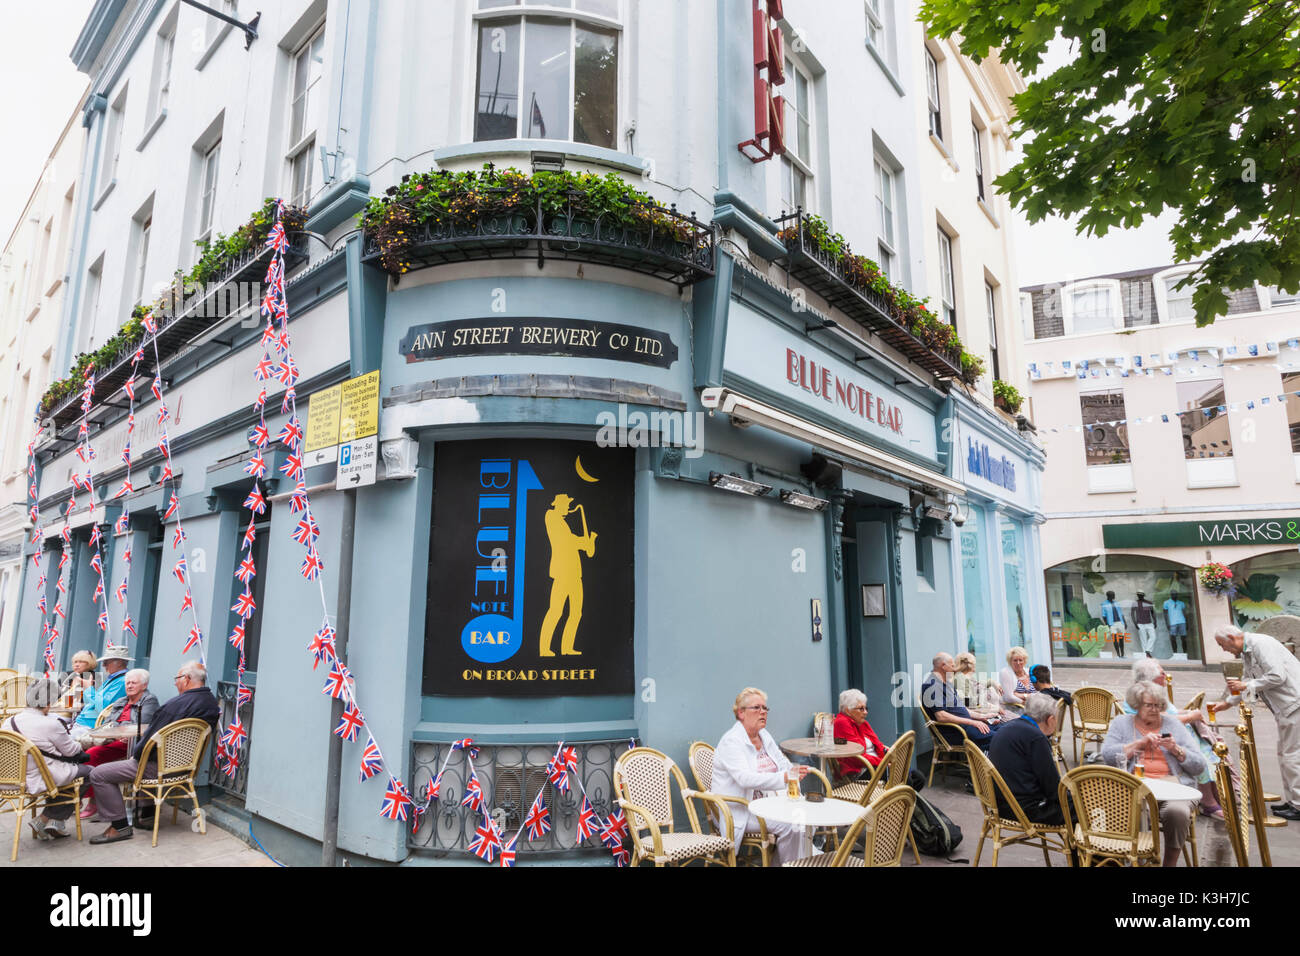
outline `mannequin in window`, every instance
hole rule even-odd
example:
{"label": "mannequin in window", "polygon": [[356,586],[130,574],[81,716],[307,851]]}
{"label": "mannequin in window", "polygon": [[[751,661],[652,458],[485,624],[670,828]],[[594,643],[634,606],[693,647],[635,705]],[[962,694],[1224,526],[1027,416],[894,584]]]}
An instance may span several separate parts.
{"label": "mannequin in window", "polygon": [[1174,653],[1179,653],[1179,639],[1182,639],[1182,654],[1190,653],[1187,635],[1187,627],[1185,615],[1186,604],[1180,599],[1176,588],[1171,588],[1168,599],[1164,602],[1163,606],[1170,635],[1171,646]]}
{"label": "mannequin in window", "polygon": [[1106,595],[1107,600],[1101,604],[1101,615],[1103,622],[1109,627],[1117,657],[1124,657],[1125,627],[1124,618],[1119,606],[1115,600],[1115,593],[1107,590]]}
{"label": "mannequin in window", "polygon": [[1142,650],[1150,657],[1154,647],[1156,635],[1154,605],[1145,599],[1144,591],[1138,591],[1133,611],[1134,623],[1137,627]]}

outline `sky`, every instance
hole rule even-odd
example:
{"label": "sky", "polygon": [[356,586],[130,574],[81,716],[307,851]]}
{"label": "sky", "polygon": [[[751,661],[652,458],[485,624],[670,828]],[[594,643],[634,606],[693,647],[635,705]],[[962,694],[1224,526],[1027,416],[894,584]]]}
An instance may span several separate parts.
{"label": "sky", "polygon": [[0,89],[7,91],[0,103],[0,129],[4,130],[5,148],[0,150],[0,245],[8,239],[47,158],[88,83],[88,77],[77,72],[68,55],[92,6],[93,0],[46,0],[40,3],[5,3],[0,41]]}

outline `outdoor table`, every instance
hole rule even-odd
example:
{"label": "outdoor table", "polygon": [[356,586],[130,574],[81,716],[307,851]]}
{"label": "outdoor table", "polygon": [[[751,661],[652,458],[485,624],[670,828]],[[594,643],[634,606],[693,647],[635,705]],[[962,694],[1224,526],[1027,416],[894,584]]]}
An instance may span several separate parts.
{"label": "outdoor table", "polygon": [[[1152,793],[1158,803],[1179,800],[1187,800],[1199,803],[1203,796],[1198,789],[1184,785],[1172,779],[1142,777],[1142,781]],[[1194,843],[1197,812],[1194,807],[1191,815],[1188,838]]]}
{"label": "outdoor table", "polygon": [[766,796],[750,801],[748,806],[751,813],[769,822],[788,824],[804,828],[799,851],[801,857],[812,855],[813,849],[808,828],[832,828],[852,825],[866,810],[861,805],[855,802],[829,798],[819,802],[811,802],[805,798],[791,799],[785,794],[773,796]]}
{"label": "outdoor table", "polygon": [[819,758],[821,772],[829,777],[826,767],[826,759],[831,758],[844,758],[864,753],[865,749],[861,744],[855,743],[819,745],[818,738],[795,738],[780,742],[780,747],[786,753],[803,756],[815,756]]}
{"label": "outdoor table", "polygon": [[[107,724],[90,732],[89,738],[106,742],[113,740],[134,740],[137,736],[137,725],[133,723],[127,724]],[[149,725],[144,725],[142,729],[147,730]]]}

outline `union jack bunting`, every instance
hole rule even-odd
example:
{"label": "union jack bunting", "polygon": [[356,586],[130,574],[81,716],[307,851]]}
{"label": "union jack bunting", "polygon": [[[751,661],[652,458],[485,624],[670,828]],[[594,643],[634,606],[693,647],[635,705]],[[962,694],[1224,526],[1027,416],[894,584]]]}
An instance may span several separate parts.
{"label": "union jack bunting", "polygon": [[259,487],[256,484],[245,500],[243,506],[258,514],[262,514],[266,511],[267,505],[266,500]]}
{"label": "union jack bunting", "polygon": [[103,572],[102,558],[101,554],[97,552],[92,557],[90,564],[91,568],[97,573],[102,574]]}
{"label": "union jack bunting", "polygon": [[[268,317],[274,312],[277,302],[277,294],[275,288],[269,287],[267,291],[263,297],[260,304],[260,314]],[[263,335],[262,340],[263,346],[267,345],[268,341],[273,337],[273,331],[272,326],[268,323],[267,328]]]}
{"label": "union jack bunting", "polygon": [[177,497],[174,493],[170,495],[168,507],[163,516],[164,520],[168,520],[176,514],[179,502]]}
{"label": "union jack bunting", "polygon": [[580,845],[585,840],[597,834],[601,824],[599,816],[591,805],[589,800],[584,793],[577,825],[576,843]]}
{"label": "union jack bunting", "polygon": [[[272,322],[268,321],[262,332],[259,344],[266,350],[267,346],[274,340],[275,332]],[[262,304],[262,315],[269,315],[270,311],[270,300],[264,296]]]}
{"label": "union jack bunting", "polygon": [[105,610],[100,612],[97,621],[99,629],[103,631],[108,631],[109,619],[107,610]]}
{"label": "union jack bunting", "polygon": [[246,584],[244,591],[237,597],[236,602],[232,607],[231,610],[237,613],[242,619],[246,619],[252,616],[256,609],[256,601]]}
{"label": "union jack bunting", "polygon": [[622,809],[618,809],[610,815],[602,827],[600,837],[603,844],[608,848],[622,845],[627,828]]}
{"label": "union jack bunting", "polygon": [[168,406],[164,403],[160,403],[157,414],[157,425],[161,428],[168,418]]}
{"label": "union jack bunting", "polygon": [[265,387],[261,387],[258,397],[255,399],[254,406],[254,410],[261,410],[265,405],[267,398],[267,392]]}
{"label": "union jack bunting", "polygon": [[337,658],[333,658],[322,693],[337,698],[345,698],[347,690],[354,682],[349,670]]}
{"label": "union jack bunting", "polygon": [[303,480],[304,476],[302,457],[298,453],[293,453],[286,456],[285,460],[280,466],[279,471],[287,477],[296,481]]}
{"label": "union jack bunting", "polygon": [[130,445],[129,443],[124,446],[121,457],[124,464],[126,464],[129,469],[131,462]]}
{"label": "union jack bunting", "polygon": [[287,386],[294,386],[300,375],[295,363],[290,355],[286,355],[277,368],[277,377],[281,383]]}
{"label": "union jack bunting", "polygon": [[133,636],[138,636],[136,629],[129,614],[125,614],[122,627],[124,633],[129,633]]}
{"label": "union jack bunting", "polygon": [[296,392],[294,386],[290,385],[285,391],[282,402],[281,411],[283,413],[287,412],[293,407],[296,400]]}
{"label": "union jack bunting", "polygon": [[301,544],[308,545],[312,544],[319,538],[320,530],[314,519],[310,514],[306,514],[298,523],[292,535],[295,541]]}
{"label": "union jack bunting", "polygon": [[368,735],[368,741],[361,758],[360,769],[360,781],[365,781],[379,773],[383,767],[383,760],[377,744],[372,736]]}
{"label": "union jack bunting", "polygon": [[245,637],[245,624],[243,620],[234,627],[228,638],[229,643],[238,651],[242,653]]}
{"label": "union jack bunting", "polygon": [[259,450],[245,465],[243,470],[247,474],[256,478],[264,478],[267,470],[264,458]]}
{"label": "union jack bunting", "polygon": [[102,580],[102,577],[96,584],[92,599],[93,602],[97,602],[103,596],[105,592]]}
{"label": "union jack bunting", "polygon": [[100,544],[102,540],[102,529],[97,523],[92,525],[88,543],[92,547]]}
{"label": "union jack bunting", "polygon": [[437,800],[439,796],[440,787],[442,776],[442,771],[438,771],[440,772],[426,784],[425,793],[426,803],[431,803]]}
{"label": "union jack bunting", "polygon": [[249,736],[240,719],[237,716],[229,725],[226,734],[228,742],[228,749],[233,752],[237,750],[241,747],[243,742]]}
{"label": "union jack bunting", "polygon": [[394,820],[405,821],[407,816],[408,808],[413,804],[404,785],[391,775],[384,795],[380,813],[384,817]]}
{"label": "union jack bunting", "polygon": [[305,511],[308,505],[308,497],[305,482],[300,480],[295,486],[290,498],[290,503],[291,513],[296,514]]}
{"label": "union jack bunting", "polygon": [[252,439],[259,449],[267,447],[270,441],[269,431],[264,422],[260,422],[252,428]]}
{"label": "union jack bunting", "polygon": [[187,586],[178,617],[183,616],[184,612],[193,608],[193,599],[191,591]]}
{"label": "union jack bunting", "polygon": [[516,846],[518,835],[517,832],[510,840],[508,844],[504,845],[501,852],[500,866],[506,868],[513,868],[516,863]]}
{"label": "union jack bunting", "polygon": [[238,685],[237,692],[237,708],[251,702],[252,698],[252,690],[242,684],[242,671],[241,673],[241,681]]}
{"label": "union jack bunting", "polygon": [[358,708],[353,703],[345,706],[339,725],[334,729],[333,733],[348,742],[356,742],[360,731],[364,725],[364,719]]}
{"label": "union jack bunting", "polygon": [[250,516],[249,524],[243,536],[242,548],[245,549],[251,548],[255,541],[256,533],[255,519]]}
{"label": "union jack bunting", "polygon": [[483,821],[476,830],[474,838],[467,848],[489,864],[494,862],[496,855],[501,846],[500,836],[494,820],[488,816],[484,816]]}
{"label": "union jack bunting", "polygon": [[61,552],[57,570],[62,570],[70,561],[70,555],[68,551],[65,550]]}
{"label": "union jack bunting", "polygon": [[172,543],[173,550],[179,549],[182,542],[186,540],[187,536],[186,532],[183,530],[183,526],[178,522],[174,531]]}
{"label": "union jack bunting", "polygon": [[323,660],[327,660],[335,656],[335,650],[334,643],[335,629],[326,622],[314,636],[308,648],[314,656],[313,671]]}
{"label": "union jack bunting", "polygon": [[281,329],[276,337],[276,345],[277,351],[281,354],[288,353],[290,348],[290,337],[287,329]]}
{"label": "union jack bunting", "polygon": [[564,764],[555,756],[547,763],[546,768],[548,775],[547,780],[560,792],[568,792],[570,787],[566,770]]}
{"label": "union jack bunting", "polygon": [[612,850],[612,855],[617,867],[625,867],[629,865],[630,861],[630,855],[628,849],[621,844]]}
{"label": "union jack bunting", "polygon": [[250,555],[242,560],[235,573],[236,577],[247,585],[256,574],[256,567],[252,556]]}
{"label": "union jack bunting", "polygon": [[303,429],[297,417],[293,415],[284,426],[277,437],[278,441],[292,449],[296,450],[303,437]]}
{"label": "union jack bunting", "polygon": [[477,811],[482,808],[484,798],[482,788],[475,772],[471,768],[471,773],[466,785],[466,792],[460,803],[461,806],[468,806]]}
{"label": "union jack bunting", "polygon": [[544,801],[543,794],[539,792],[529,809],[524,821],[527,828],[529,841],[533,841],[541,838],[552,829],[549,819],[549,810]]}
{"label": "union jack bunting", "polygon": [[318,553],[314,547],[310,547],[299,570],[302,576],[308,580],[316,580],[323,569],[323,564],[321,561]]}
{"label": "union jack bunting", "polygon": [[260,381],[268,380],[274,376],[276,365],[267,353],[263,357],[257,364],[254,370],[254,376]]}
{"label": "union jack bunting", "polygon": [[185,557],[183,555],[178,561],[174,567],[172,573],[181,584],[187,583],[186,578],[187,566]]}
{"label": "union jack bunting", "polygon": [[170,457],[170,453],[169,440],[168,436],[164,434],[156,445],[159,449],[166,457]]}
{"label": "union jack bunting", "polygon": [[163,484],[173,479],[173,473],[171,468],[170,459],[164,465],[162,473],[159,480],[159,484]]}
{"label": "union jack bunting", "polygon": [[202,631],[195,625],[189,633],[187,641],[183,648],[183,653],[186,653],[202,641]]}
{"label": "union jack bunting", "polygon": [[135,387],[134,377],[129,377],[123,385],[123,390],[130,401],[134,401],[135,395]]}
{"label": "union jack bunting", "polygon": [[155,376],[151,385],[151,391],[155,399],[161,402],[163,398],[162,393],[162,384],[160,376]]}
{"label": "union jack bunting", "polygon": [[266,246],[272,248],[278,253],[282,253],[288,248],[288,241],[286,232],[282,222],[277,221],[273,226],[271,230],[270,236],[266,242]]}
{"label": "union jack bunting", "polygon": [[568,770],[576,773],[578,766],[578,753],[575,747],[571,746],[565,748],[560,752],[559,757]]}

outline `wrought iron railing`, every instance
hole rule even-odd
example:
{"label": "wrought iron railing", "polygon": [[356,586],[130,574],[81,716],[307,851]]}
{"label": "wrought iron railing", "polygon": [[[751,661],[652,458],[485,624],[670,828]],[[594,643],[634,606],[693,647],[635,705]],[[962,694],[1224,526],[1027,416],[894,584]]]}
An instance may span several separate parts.
{"label": "wrought iron railing", "polygon": [[[249,762],[253,740],[252,732],[255,700],[251,699],[241,707],[239,712],[243,725],[249,734],[242,748],[239,768],[233,777],[228,776],[224,769],[217,766],[215,741],[209,746],[209,785],[241,800],[246,797]],[[222,681],[217,684],[217,697],[220,710],[220,728],[228,727],[235,714],[235,704],[238,684]]]}
{"label": "wrought iron railing", "polygon": [[[508,840],[517,831],[538,791],[543,791],[553,830],[535,842],[528,842],[526,827],[517,844],[518,858],[574,852],[582,791],[573,783],[567,793],[557,792],[547,780],[546,764],[556,753],[555,743],[528,745],[483,745],[472,763],[484,794],[486,811],[492,816]],[[452,753],[441,781],[439,799],[408,836],[408,847],[454,857],[473,857],[467,848],[481,819],[479,812],[460,805],[468,775],[467,755],[460,749]],[[596,811],[604,820],[617,805],[612,784],[614,763],[629,745],[628,739],[572,743],[579,755],[577,774]],[[425,787],[442,766],[452,744],[416,742],[412,745],[412,793],[422,802]],[[583,842],[582,847],[609,856],[596,837]]]}
{"label": "wrought iron railing", "polygon": [[442,264],[497,259],[536,259],[540,269],[548,258],[614,266],[661,278],[681,288],[714,275],[715,237],[712,225],[678,212],[675,204],[668,207],[627,198],[619,210],[589,208],[580,192],[569,192],[560,209],[551,209],[540,196],[532,206],[506,204],[507,188],[482,187],[481,192],[489,198],[483,207],[461,215],[413,223],[395,245],[395,236],[379,237],[372,230],[366,233],[362,260],[393,274]]}
{"label": "wrought iron railing", "polygon": [[[180,300],[175,306],[155,311],[158,359],[165,361],[178,353],[219,321],[249,304],[257,309],[261,296],[260,286],[273,251],[259,244],[229,262],[219,276],[191,294],[171,295]],[[111,404],[122,397],[116,394],[129,377],[137,344],[123,346],[114,358],[96,370],[96,407]],[[81,391],[76,391],[48,411],[44,417],[53,419],[55,426],[51,438],[61,429],[77,421],[81,415]],[[305,233],[290,233],[290,245],[286,253],[286,268],[292,268],[307,258]],[[137,371],[140,376],[151,376],[156,368],[153,346],[148,345]]]}
{"label": "wrought iron railing", "polygon": [[775,220],[781,230],[779,236],[786,248],[785,265],[788,273],[848,316],[872,331],[918,366],[940,377],[962,377],[961,350],[935,347],[911,330],[898,309],[882,294],[852,281],[848,276],[843,257],[822,249],[809,228],[809,216],[800,211],[785,215]]}

